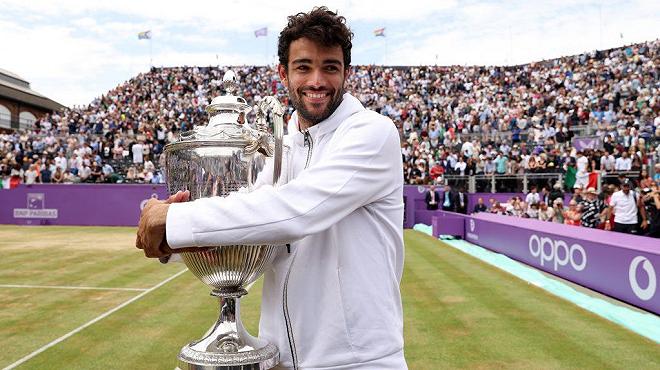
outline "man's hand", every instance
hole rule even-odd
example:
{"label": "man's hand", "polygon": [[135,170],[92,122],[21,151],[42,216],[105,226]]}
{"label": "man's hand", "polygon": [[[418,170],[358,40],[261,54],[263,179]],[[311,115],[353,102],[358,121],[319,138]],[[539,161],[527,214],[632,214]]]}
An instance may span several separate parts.
{"label": "man's hand", "polygon": [[[190,197],[189,191],[180,191],[163,201],[155,199],[150,199],[146,204],[141,214],[136,239],[136,247],[143,250],[146,257],[155,258],[172,255],[173,251],[167,243],[166,236],[166,221],[169,204],[188,201]],[[185,250],[176,250],[176,252],[182,252]]]}

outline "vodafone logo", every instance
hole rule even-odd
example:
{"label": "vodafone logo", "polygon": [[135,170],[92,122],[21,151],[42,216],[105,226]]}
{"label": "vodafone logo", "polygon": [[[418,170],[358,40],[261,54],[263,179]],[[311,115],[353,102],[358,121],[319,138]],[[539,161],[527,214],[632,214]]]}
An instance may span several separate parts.
{"label": "vodafone logo", "polygon": [[546,262],[553,266],[556,272],[560,266],[565,266],[569,264],[575,271],[583,271],[587,264],[587,255],[583,247],[579,244],[575,243],[570,246],[563,240],[554,240],[548,237],[540,237],[535,234],[530,236],[528,244],[531,255],[539,259],[540,265],[545,266]]}
{"label": "vodafone logo", "polygon": [[469,227],[471,232],[474,232],[475,230],[475,221],[472,219],[470,219],[469,222]]}
{"label": "vodafone logo", "polygon": [[[646,301],[650,300],[654,295],[656,291],[657,283],[655,270],[651,262],[645,256],[636,256],[631,262],[629,268],[629,282],[632,289],[636,296],[640,299]],[[640,264],[642,265],[642,268],[648,277],[648,286],[645,288],[641,288],[637,280],[637,271]]]}

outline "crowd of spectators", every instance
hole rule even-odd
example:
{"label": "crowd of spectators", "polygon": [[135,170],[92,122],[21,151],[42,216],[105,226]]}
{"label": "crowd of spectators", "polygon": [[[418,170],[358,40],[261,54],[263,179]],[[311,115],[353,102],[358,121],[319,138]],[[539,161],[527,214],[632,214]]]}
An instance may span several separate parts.
{"label": "crowd of spectators", "polygon": [[[445,175],[508,174],[562,172],[567,176],[566,184],[571,188],[571,175],[579,183],[584,182],[585,174],[595,171],[643,170],[658,153],[657,140],[660,135],[659,68],[660,40],[635,45],[511,67],[415,66],[403,67],[353,66],[346,88],[368,107],[392,118],[401,134],[405,182],[412,184],[443,184]],[[180,132],[207,121],[205,107],[212,97],[225,93],[221,83],[225,67],[176,67],[172,68],[154,68],[127,81],[87,105],[64,110],[39,119],[32,130],[0,134],[0,178],[26,183],[125,182],[164,182],[159,159],[165,145],[175,140]],[[287,116],[293,111],[274,67],[241,66],[233,68],[241,84],[240,94],[252,105],[264,96],[275,95],[288,107]],[[602,149],[582,151],[571,145],[574,128],[590,128],[595,136],[602,139]]]}
{"label": "crowd of spectators", "polygon": [[490,197],[487,205],[481,197],[472,212],[488,212],[496,214],[513,216],[563,224],[623,232],[660,238],[660,188],[655,181],[645,181],[636,186],[634,182],[626,178],[622,178],[619,182],[605,186],[600,192],[592,187],[584,189],[578,186],[572,194],[564,193],[561,186],[554,186],[552,190],[545,187],[539,192],[535,186],[523,197],[515,196],[503,203]]}

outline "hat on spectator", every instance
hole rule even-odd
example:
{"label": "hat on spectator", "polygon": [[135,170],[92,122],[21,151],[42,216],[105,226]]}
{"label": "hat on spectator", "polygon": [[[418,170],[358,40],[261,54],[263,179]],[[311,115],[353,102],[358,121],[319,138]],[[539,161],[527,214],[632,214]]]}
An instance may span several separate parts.
{"label": "hat on spectator", "polygon": [[553,187],[556,189],[561,189],[561,187],[562,187],[560,183],[556,182],[558,183],[555,183]]}
{"label": "hat on spectator", "polygon": [[593,187],[589,187],[585,192],[585,193],[590,194],[598,194],[597,190]]}
{"label": "hat on spectator", "polygon": [[626,178],[627,179],[624,179],[621,183],[622,186],[631,186],[631,184],[630,180]]}

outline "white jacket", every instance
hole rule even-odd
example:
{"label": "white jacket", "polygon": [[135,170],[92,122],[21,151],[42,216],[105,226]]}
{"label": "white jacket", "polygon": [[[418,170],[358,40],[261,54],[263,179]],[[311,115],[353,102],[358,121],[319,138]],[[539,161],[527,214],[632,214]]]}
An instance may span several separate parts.
{"label": "white jacket", "polygon": [[299,131],[295,112],[289,123],[288,141],[291,146],[288,183],[277,188],[263,186],[250,193],[234,193],[225,198],[207,198],[171,205],[167,217],[167,241],[174,248],[211,245],[268,243],[291,244],[291,254],[283,247],[275,258],[272,268],[266,271],[262,296],[260,336],[279,347],[282,366],[309,369],[406,369],[403,353],[403,318],[399,286],[403,268],[404,253],[403,236],[403,182],[399,135],[391,120],[365,108],[351,94],[345,94],[342,103],[331,116],[303,133]]}

